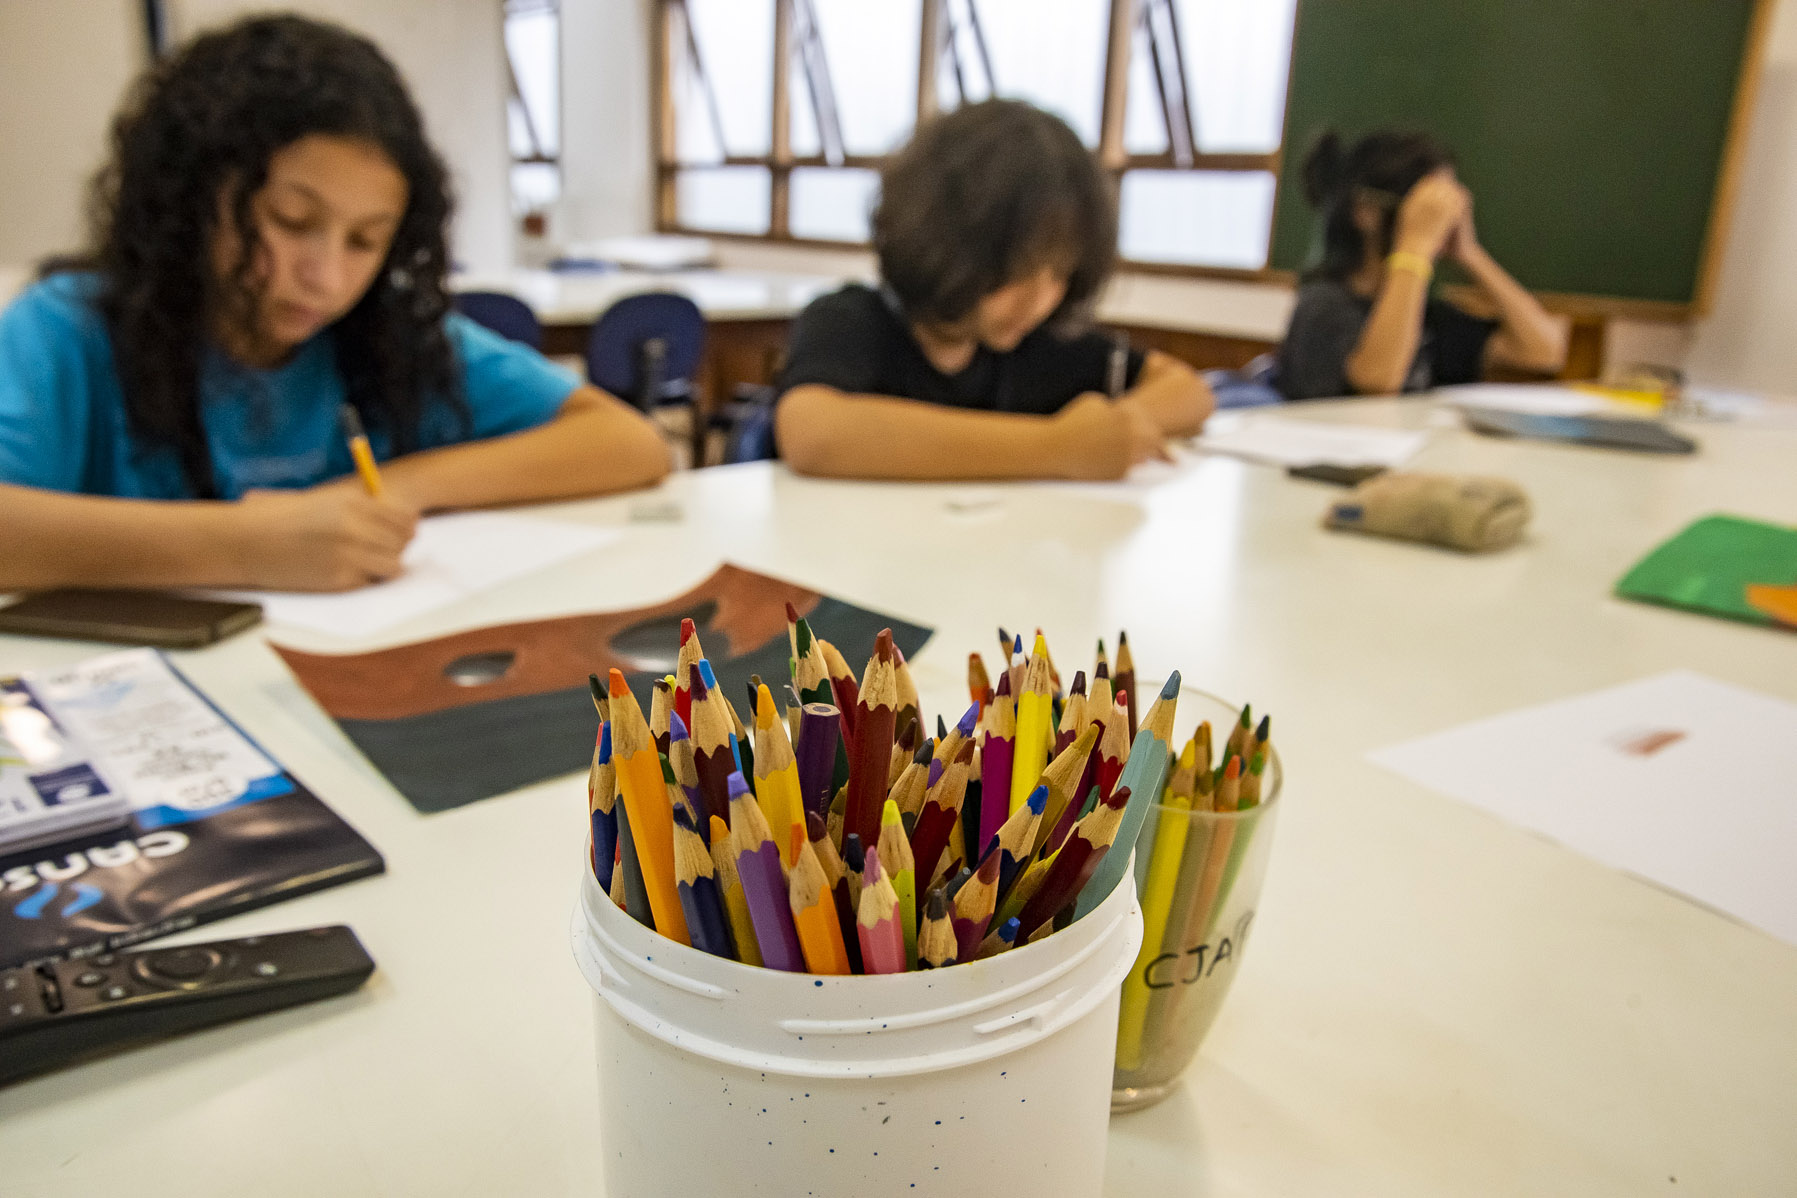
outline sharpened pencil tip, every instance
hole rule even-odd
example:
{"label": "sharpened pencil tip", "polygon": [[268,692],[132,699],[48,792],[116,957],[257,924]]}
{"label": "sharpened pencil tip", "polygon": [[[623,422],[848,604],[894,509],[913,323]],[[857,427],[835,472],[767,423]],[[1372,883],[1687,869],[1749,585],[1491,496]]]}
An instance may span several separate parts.
{"label": "sharpened pencil tip", "polygon": [[1032,791],[1026,803],[1034,815],[1041,815],[1045,809],[1048,796],[1048,787],[1044,785],[1039,785]]}
{"label": "sharpened pencil tip", "polygon": [[883,662],[890,662],[894,660],[895,647],[891,629],[886,628],[881,630],[876,639],[875,650],[876,657]]}
{"label": "sharpened pencil tip", "polygon": [[712,667],[708,659],[701,659],[697,664],[702,678],[709,690],[715,690],[718,684]]}
{"label": "sharpened pencil tip", "polygon": [[739,799],[749,793],[749,782],[744,778],[742,770],[730,770],[730,780],[724,784],[729,787],[731,799]]}
{"label": "sharpened pencil tip", "polygon": [[609,673],[609,693],[612,698],[621,698],[628,693],[628,688],[625,682],[624,676],[618,668],[612,668]]}
{"label": "sharpened pencil tip", "polygon": [[962,736],[967,736],[971,734],[978,721],[979,709],[979,703],[973,703],[967,710],[955,726]]}
{"label": "sharpened pencil tip", "polygon": [[670,709],[668,715],[670,727],[669,732],[670,744],[688,739],[690,735],[688,728],[677,712]]}
{"label": "sharpened pencil tip", "polygon": [[785,612],[789,623],[795,624],[799,621],[799,616],[795,606],[789,600],[785,605]]}
{"label": "sharpened pencil tip", "polygon": [[756,703],[755,718],[758,729],[771,727],[778,718],[773,697],[770,688],[762,683],[756,690]]}
{"label": "sharpened pencil tip", "polygon": [[1175,670],[1170,675],[1161,691],[1161,698],[1171,699],[1178,694],[1181,686],[1181,676],[1179,671]]}
{"label": "sharpened pencil tip", "polygon": [[680,627],[680,644],[683,648],[696,633],[696,627],[692,618],[683,618]]}

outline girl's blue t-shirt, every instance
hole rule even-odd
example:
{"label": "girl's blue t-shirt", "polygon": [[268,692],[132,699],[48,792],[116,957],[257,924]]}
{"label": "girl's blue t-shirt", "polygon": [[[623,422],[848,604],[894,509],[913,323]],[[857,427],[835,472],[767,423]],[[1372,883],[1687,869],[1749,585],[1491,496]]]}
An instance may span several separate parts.
{"label": "girl's blue t-shirt", "polygon": [[[0,315],[0,482],[51,490],[130,498],[177,499],[192,497],[172,448],[142,445],[130,432],[109,334],[92,301],[100,282],[93,274],[61,273],[32,285]],[[253,488],[304,488],[348,474],[354,469],[338,420],[345,393],[328,330],[305,342],[285,365],[267,370],[245,367],[210,349],[204,355],[199,386],[201,414],[220,498],[235,499]],[[427,448],[521,431],[551,420],[580,381],[571,372],[457,314],[447,318],[445,330],[459,369],[471,426],[462,426],[445,400],[430,403],[421,419],[417,446]],[[387,439],[371,429],[371,446],[380,460],[392,455]]]}

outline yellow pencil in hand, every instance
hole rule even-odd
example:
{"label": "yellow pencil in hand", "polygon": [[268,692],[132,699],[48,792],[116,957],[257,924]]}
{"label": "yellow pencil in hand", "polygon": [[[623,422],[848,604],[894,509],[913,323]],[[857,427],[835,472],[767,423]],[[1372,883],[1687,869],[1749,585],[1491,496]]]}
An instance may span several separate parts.
{"label": "yellow pencil in hand", "polygon": [[356,409],[347,402],[340,407],[340,420],[353,462],[366,490],[371,497],[380,498],[383,494],[383,487],[372,449]]}

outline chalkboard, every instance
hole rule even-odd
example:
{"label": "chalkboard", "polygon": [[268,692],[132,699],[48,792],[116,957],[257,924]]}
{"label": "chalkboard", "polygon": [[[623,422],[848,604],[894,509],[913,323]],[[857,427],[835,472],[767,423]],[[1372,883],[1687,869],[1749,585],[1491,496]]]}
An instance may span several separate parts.
{"label": "chalkboard", "polygon": [[1299,0],[1271,260],[1274,269],[1299,270],[1315,259],[1319,223],[1302,195],[1301,162],[1317,134],[1330,126],[1349,137],[1386,125],[1425,129],[1452,145],[1473,196],[1478,234],[1494,255],[1531,290],[1594,298],[1687,306],[1701,300],[1712,218],[1726,206],[1729,152],[1741,80],[1752,78],[1750,49],[1770,15],[1768,0]]}

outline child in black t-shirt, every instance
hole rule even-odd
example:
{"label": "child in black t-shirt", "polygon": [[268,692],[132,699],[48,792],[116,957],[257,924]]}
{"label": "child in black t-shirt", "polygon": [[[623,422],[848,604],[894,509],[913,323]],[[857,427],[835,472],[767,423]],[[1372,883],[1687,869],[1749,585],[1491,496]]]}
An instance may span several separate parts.
{"label": "child in black t-shirt", "polygon": [[1116,214],[1107,184],[1092,154],[1059,119],[1018,101],[986,101],[926,123],[883,172],[881,197],[871,221],[883,282],[878,289],[853,284],[813,302],[795,323],[775,417],[781,455],[800,473],[869,478],[1115,478],[1145,459],[1164,455],[1163,438],[1197,432],[1214,404],[1208,389],[1192,369],[1165,354],[1136,352],[1100,333],[1073,329],[1112,269],[1116,251]]}
{"label": "child in black t-shirt", "polygon": [[[1482,248],[1474,232],[1471,195],[1456,179],[1451,153],[1424,133],[1373,132],[1345,150],[1334,132],[1323,135],[1306,159],[1303,178],[1307,198],[1324,216],[1323,261],[1306,275],[1279,357],[1278,386],[1288,399],[1424,390],[1432,386],[1476,381],[1492,366],[1545,375],[1557,373],[1566,359],[1565,329]],[[1473,315],[1428,293],[1436,262],[1445,257],[1463,267],[1496,317]]]}

